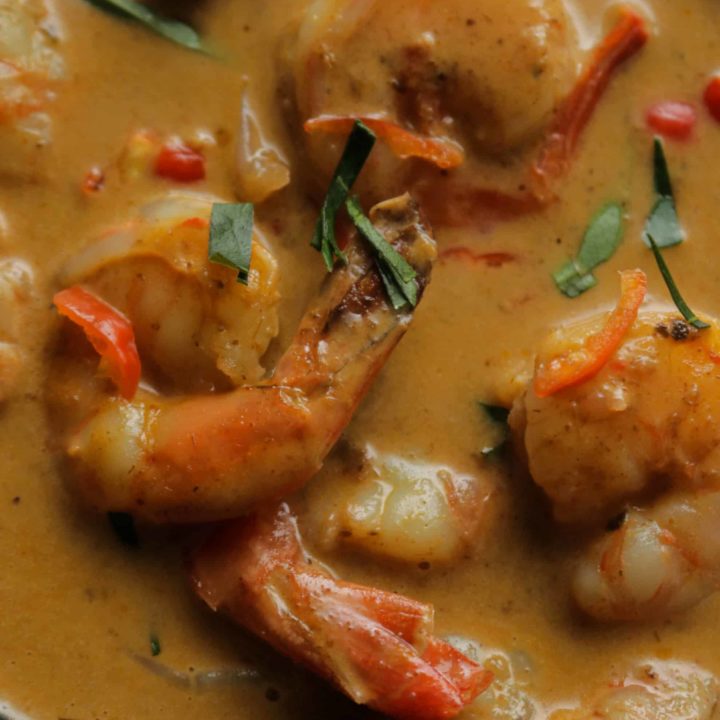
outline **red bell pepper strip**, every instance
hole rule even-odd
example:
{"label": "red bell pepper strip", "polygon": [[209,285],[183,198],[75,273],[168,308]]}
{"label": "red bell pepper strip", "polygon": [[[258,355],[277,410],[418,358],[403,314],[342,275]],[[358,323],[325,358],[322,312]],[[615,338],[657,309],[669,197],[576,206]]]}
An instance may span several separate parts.
{"label": "red bell pepper strip", "polygon": [[141,373],[141,365],[135,341],[133,328],[129,320],[116,309],[87,290],[79,286],[74,286],[59,292],[54,296],[53,301],[59,313],[69,319],[82,329],[95,350],[106,361],[109,375],[125,399],[132,400],[137,390]]}
{"label": "red bell pepper strip", "polygon": [[687,103],[672,101],[663,101],[653,105],[647,110],[646,121],[650,129],[666,138],[677,140],[685,140],[691,136],[696,124],[697,116],[694,106]]}
{"label": "red bell pepper strip", "polygon": [[369,128],[400,158],[416,157],[427,161],[442,169],[451,169],[464,163],[464,152],[458,144],[446,138],[432,137],[418,134],[386,119],[369,116],[344,116],[322,115],[308,120],[304,124],[304,130],[309,133],[349,134],[355,122],[359,120]]}
{"label": "red bell pepper strip", "polygon": [[154,168],[156,175],[179,182],[188,183],[204,179],[206,175],[204,156],[196,150],[180,142],[173,142],[163,146],[156,158]]}
{"label": "red bell pepper strip", "polygon": [[704,92],[703,99],[706,107],[712,116],[716,121],[720,122],[720,75],[716,75],[709,81]]}
{"label": "red bell pepper strip", "polygon": [[559,108],[539,157],[533,168],[533,174],[542,185],[565,174],[570,160],[577,146],[581,134],[606,88],[615,70],[643,47],[649,37],[643,18],[631,9],[623,8],[618,22],[595,51],[594,56],[571,92]]}
{"label": "red bell pepper strip", "polygon": [[621,296],[618,304],[608,318],[603,328],[597,332],[586,337],[581,346],[567,351],[546,361],[541,361],[536,368],[534,383],[534,392],[540,398],[546,398],[562,390],[582,383],[594,377],[613,356],[634,323],[647,290],[647,278],[644,272],[638,269],[621,272]]}

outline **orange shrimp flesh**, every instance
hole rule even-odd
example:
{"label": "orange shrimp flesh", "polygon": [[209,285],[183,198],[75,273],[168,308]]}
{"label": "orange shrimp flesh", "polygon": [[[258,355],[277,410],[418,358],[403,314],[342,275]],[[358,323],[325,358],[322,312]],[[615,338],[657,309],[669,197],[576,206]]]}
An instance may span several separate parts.
{"label": "orange shrimp flesh", "polygon": [[412,720],[440,720],[454,717],[492,682],[492,674],[448,644],[432,636],[432,607],[394,593],[337,580],[308,559],[301,544],[296,521],[286,503],[276,508],[225,526],[194,554],[190,568],[195,591],[214,610],[220,610],[284,654],[331,681],[356,702],[367,705],[394,718]]}

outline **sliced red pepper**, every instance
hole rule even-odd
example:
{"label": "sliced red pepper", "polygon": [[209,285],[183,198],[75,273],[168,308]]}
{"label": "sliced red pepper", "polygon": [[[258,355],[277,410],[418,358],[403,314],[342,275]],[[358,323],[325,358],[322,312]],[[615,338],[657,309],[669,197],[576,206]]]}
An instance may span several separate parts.
{"label": "sliced red pepper", "polygon": [[205,158],[200,152],[180,142],[171,142],[162,147],[156,159],[154,168],[156,175],[179,182],[194,182],[204,179],[206,175]]}
{"label": "sliced red pepper", "polygon": [[541,398],[548,397],[562,390],[582,383],[594,377],[612,357],[617,350],[636,319],[647,290],[647,277],[641,269],[621,271],[621,296],[618,304],[601,330],[588,336],[579,348],[572,349],[548,360],[539,363],[535,371],[534,390],[536,395]]}
{"label": "sliced red pepper", "polygon": [[629,8],[623,8],[618,22],[597,48],[591,61],[571,92],[561,105],[548,134],[546,142],[533,170],[533,174],[543,183],[561,176],[566,172],[571,157],[578,143],[581,134],[616,69],[643,47],[649,37],[643,18]]}
{"label": "sliced red pepper", "polygon": [[304,122],[304,130],[309,133],[349,134],[355,122],[360,120],[388,145],[394,154],[401,158],[417,157],[434,164],[441,169],[451,169],[464,163],[464,152],[458,144],[449,139],[426,136],[418,134],[386,119],[369,116],[341,116],[323,115]]}
{"label": "sliced red pepper", "polygon": [[705,90],[703,98],[706,107],[712,116],[716,121],[720,122],[720,75],[715,75],[708,83]]}
{"label": "sliced red pepper", "polygon": [[137,390],[141,373],[141,365],[135,341],[133,328],[129,320],[115,308],[80,286],[74,286],[59,292],[54,296],[53,301],[59,313],[69,319],[82,329],[95,350],[106,361],[109,375],[125,399],[132,400]]}
{"label": "sliced red pepper", "polygon": [[696,124],[697,115],[694,107],[688,103],[672,101],[663,101],[653,105],[647,110],[646,121],[651,130],[669,139],[684,140],[691,136]]}

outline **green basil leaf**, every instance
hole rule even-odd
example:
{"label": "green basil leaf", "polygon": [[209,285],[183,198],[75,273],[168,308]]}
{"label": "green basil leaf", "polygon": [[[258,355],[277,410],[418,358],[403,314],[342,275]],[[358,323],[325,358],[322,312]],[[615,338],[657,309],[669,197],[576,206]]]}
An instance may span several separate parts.
{"label": "green basil leaf", "polygon": [[659,247],[652,235],[648,235],[648,239],[658,267],[676,306],[687,322],[697,329],[705,329],[710,327],[709,324],[699,319],[686,303],[679,290],[662,255]]}
{"label": "green basil leaf", "polygon": [[569,297],[574,298],[596,285],[597,281],[591,272],[594,268],[610,259],[621,242],[623,234],[623,208],[618,202],[611,202],[603,206],[592,218],[586,230],[576,259],[566,263],[553,273],[553,278],[559,290]]}
{"label": "green basil leaf", "polygon": [[344,204],[376,141],[376,135],[360,121],[356,121],[350,134],[340,160],[334,174],[324,200],[311,244],[316,249],[321,252],[328,271],[332,270],[336,259],[346,263],[346,257],[337,244],[335,236],[335,220],[337,212]]}
{"label": "green basil leaf", "polygon": [[667,161],[664,151],[663,143],[659,137],[655,137],[653,148],[653,176],[655,193],[659,196],[674,197]]}
{"label": "green basil leaf", "polygon": [[[345,205],[348,213],[354,225],[371,246],[375,254],[379,270],[394,309],[399,309],[404,306],[405,301],[414,307],[418,300],[418,290],[416,282],[416,272],[397,250],[389,243],[385,239],[363,212],[357,198],[351,197],[346,200]],[[398,306],[398,295],[404,299],[403,303]]]}
{"label": "green basil leaf", "polygon": [[643,239],[646,245],[650,247],[649,237],[651,236],[658,247],[662,248],[671,247],[684,241],[685,236],[679,220],[667,163],[662,142],[658,137],[654,139],[654,166],[653,175],[656,200],[647,219],[643,234]]}
{"label": "green basil leaf", "polygon": [[205,52],[200,36],[193,28],[179,21],[162,17],[146,6],[135,0],[86,0],[91,4],[100,9],[138,22],[162,37],[188,49],[199,52]]}
{"label": "green basil leaf", "polygon": [[237,281],[247,285],[251,260],[254,212],[254,206],[250,203],[216,203],[212,205],[210,227],[209,250],[208,254],[210,261],[230,267],[238,272]]}
{"label": "green basil leaf", "polygon": [[139,547],[139,540],[133,516],[127,513],[119,512],[109,512],[107,515],[111,528],[121,543],[129,547],[135,548]]}
{"label": "green basil leaf", "polygon": [[662,248],[670,247],[682,243],[685,238],[684,231],[680,225],[674,199],[667,196],[662,196],[657,199],[647,219],[644,231],[644,238],[646,245],[650,246],[649,236],[652,236],[658,246]]}

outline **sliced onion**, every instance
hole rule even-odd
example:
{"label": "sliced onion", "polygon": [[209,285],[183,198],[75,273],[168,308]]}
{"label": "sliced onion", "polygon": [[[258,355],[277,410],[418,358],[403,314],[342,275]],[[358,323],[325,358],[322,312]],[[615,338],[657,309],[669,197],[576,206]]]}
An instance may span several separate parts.
{"label": "sliced onion", "polygon": [[235,182],[238,199],[244,202],[260,203],[276,192],[287,186],[290,181],[290,173],[288,161],[279,149],[266,140],[261,130],[255,114],[245,91],[243,95],[236,144],[236,175]]}

